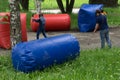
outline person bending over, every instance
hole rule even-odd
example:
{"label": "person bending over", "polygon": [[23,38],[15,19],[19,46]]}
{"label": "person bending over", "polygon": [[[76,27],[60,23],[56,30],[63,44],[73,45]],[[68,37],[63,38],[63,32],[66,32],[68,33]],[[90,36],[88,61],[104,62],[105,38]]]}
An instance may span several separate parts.
{"label": "person bending over", "polygon": [[101,46],[101,48],[104,48],[105,46],[105,38],[108,45],[109,48],[111,48],[111,42],[109,36],[109,27],[107,21],[107,19],[105,15],[102,15],[100,10],[96,10],[96,24],[95,28],[93,32],[96,32],[99,28],[100,32]]}

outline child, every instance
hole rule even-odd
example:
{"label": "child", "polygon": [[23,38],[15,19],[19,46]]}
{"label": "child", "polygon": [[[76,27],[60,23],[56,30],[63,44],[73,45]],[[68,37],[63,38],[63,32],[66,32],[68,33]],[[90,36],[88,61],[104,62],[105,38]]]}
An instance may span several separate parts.
{"label": "child", "polygon": [[39,26],[37,31],[36,38],[39,39],[39,35],[42,31],[42,33],[45,38],[47,38],[45,31],[45,22],[46,22],[44,17],[42,13],[40,14],[39,15],[39,19],[31,19],[34,21],[39,23]]}

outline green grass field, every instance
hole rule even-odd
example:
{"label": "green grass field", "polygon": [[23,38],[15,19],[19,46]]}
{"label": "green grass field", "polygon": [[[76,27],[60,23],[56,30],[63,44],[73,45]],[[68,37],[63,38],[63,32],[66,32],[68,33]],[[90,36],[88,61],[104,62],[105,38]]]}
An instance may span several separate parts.
{"label": "green grass field", "polygon": [[4,56],[0,56],[0,80],[120,80],[120,48],[114,48],[110,49],[104,48],[106,49],[100,50],[101,49],[87,50],[81,51],[80,56],[78,56],[75,60],[67,62],[66,62],[63,64],[59,65],[55,65],[51,67],[49,67],[42,71],[36,71],[32,73],[27,74],[20,72],[14,70],[12,66],[10,55]]}

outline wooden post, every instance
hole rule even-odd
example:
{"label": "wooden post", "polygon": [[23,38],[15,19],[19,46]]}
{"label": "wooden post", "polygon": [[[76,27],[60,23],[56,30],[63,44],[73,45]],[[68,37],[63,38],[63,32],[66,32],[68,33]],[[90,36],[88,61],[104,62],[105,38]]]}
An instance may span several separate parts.
{"label": "wooden post", "polygon": [[10,10],[10,22],[11,34],[10,39],[11,37],[11,46],[14,47],[17,43],[21,42],[21,24],[20,17],[20,13],[19,0],[9,0]]}

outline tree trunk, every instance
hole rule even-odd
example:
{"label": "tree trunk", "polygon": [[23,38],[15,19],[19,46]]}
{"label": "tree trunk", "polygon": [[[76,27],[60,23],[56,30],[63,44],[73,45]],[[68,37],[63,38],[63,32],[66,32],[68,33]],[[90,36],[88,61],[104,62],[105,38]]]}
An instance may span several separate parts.
{"label": "tree trunk", "polygon": [[66,0],[66,12],[68,13],[72,13],[72,11],[74,4],[75,0]]}
{"label": "tree trunk", "polygon": [[72,11],[74,4],[75,0],[66,0],[66,9],[64,8],[62,0],[56,0],[60,10],[61,10],[62,13],[72,13]]}
{"label": "tree trunk", "polygon": [[109,7],[117,7],[118,5],[118,0],[89,0],[89,4],[104,4],[104,6]]}
{"label": "tree trunk", "polygon": [[29,8],[29,0],[20,0],[20,3],[23,9],[23,10],[27,10],[28,12]]}
{"label": "tree trunk", "polygon": [[17,43],[21,42],[21,26],[20,17],[20,13],[19,0],[10,0],[10,20],[11,34],[11,44],[13,48]]}
{"label": "tree trunk", "polygon": [[63,0],[56,0],[59,8],[63,14],[64,13],[67,12],[65,11],[64,8],[62,1]]}
{"label": "tree trunk", "polygon": [[41,1],[37,0],[35,0],[36,10],[37,14],[40,14],[41,12]]}

